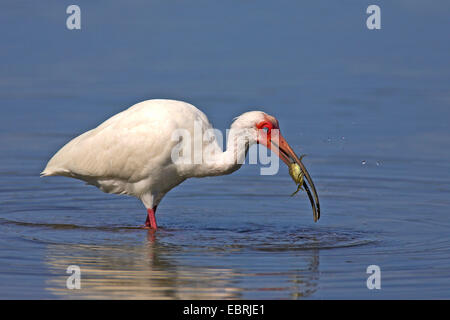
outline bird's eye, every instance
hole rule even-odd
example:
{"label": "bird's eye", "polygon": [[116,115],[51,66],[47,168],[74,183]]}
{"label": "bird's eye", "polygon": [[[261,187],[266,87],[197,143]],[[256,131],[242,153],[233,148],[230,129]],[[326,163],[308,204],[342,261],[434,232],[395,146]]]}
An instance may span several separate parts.
{"label": "bird's eye", "polygon": [[272,124],[266,121],[264,121],[256,125],[257,129],[259,130],[263,130],[265,134],[270,135],[272,127]]}

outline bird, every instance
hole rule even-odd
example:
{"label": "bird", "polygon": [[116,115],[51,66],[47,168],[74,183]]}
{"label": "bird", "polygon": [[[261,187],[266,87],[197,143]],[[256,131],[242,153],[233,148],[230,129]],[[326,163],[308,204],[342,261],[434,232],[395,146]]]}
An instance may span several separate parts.
{"label": "bird", "polygon": [[[54,176],[63,176],[82,180],[106,193],[130,195],[140,199],[147,211],[146,219],[143,228],[154,230],[158,229],[155,214],[158,206],[165,195],[172,189],[187,179],[230,174],[242,166],[250,146],[260,144],[271,150],[287,165],[297,163],[305,174],[304,186],[312,206],[315,222],[320,216],[320,207],[316,189],[308,172],[299,158],[280,133],[278,119],[262,111],[249,111],[235,118],[231,125],[225,151],[221,147],[213,135],[206,139],[207,133],[214,129],[207,117],[203,112],[193,105],[183,101],[164,99],[152,99],[137,103],[125,110],[114,115],[96,127],[72,139],[53,155],[41,173],[41,177]],[[197,138],[199,132],[202,139]]]}

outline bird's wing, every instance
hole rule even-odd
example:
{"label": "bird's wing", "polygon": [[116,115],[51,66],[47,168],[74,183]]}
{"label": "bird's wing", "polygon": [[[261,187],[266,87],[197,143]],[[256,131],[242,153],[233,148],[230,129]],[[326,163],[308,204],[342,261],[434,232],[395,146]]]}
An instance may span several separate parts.
{"label": "bird's wing", "polygon": [[96,128],[86,132],[70,141],[54,155],[41,175],[62,175],[74,177],[96,177],[122,179],[132,182],[138,181],[148,176],[149,173],[171,163],[170,159],[171,149],[176,142],[171,143],[169,133],[177,128],[178,124],[173,119],[173,114],[176,110],[164,104],[157,107],[155,101],[151,103],[140,103],[110,118]]}

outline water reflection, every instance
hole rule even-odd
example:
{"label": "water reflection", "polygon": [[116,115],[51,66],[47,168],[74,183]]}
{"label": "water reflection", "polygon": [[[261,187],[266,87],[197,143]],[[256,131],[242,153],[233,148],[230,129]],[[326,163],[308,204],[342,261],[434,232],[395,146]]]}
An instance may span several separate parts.
{"label": "water reflection", "polygon": [[[198,261],[179,245],[168,245],[159,234],[148,232],[147,241],[134,245],[109,245],[53,244],[48,245],[46,263],[54,276],[47,281],[47,291],[64,299],[243,299],[246,293],[252,292],[252,296],[268,297],[295,298],[307,297],[316,291],[319,277],[319,250],[307,250],[301,254],[293,255],[297,263],[288,267],[281,264],[276,266],[256,263],[253,267],[248,267],[248,261],[230,263],[230,267],[219,267],[215,264],[217,256],[204,253]],[[70,290],[65,287],[69,274],[64,273],[69,265],[78,265],[81,269],[81,290]],[[235,261],[239,253],[229,250],[229,260]],[[255,254],[265,259],[260,252]]]}
{"label": "water reflection", "polygon": [[311,295],[317,291],[317,283],[319,279],[319,255],[318,250],[312,250],[312,253],[309,259],[308,268],[307,270],[299,270],[293,275],[292,280],[294,286],[291,295],[293,299],[297,299],[303,297],[307,297]]}

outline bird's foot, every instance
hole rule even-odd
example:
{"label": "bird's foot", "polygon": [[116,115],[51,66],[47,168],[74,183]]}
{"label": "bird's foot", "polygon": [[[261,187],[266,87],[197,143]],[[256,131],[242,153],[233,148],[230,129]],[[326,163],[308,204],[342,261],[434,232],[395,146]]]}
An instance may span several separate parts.
{"label": "bird's foot", "polygon": [[149,230],[150,232],[150,230],[153,231],[155,231],[159,228],[152,228],[151,226],[147,225],[141,225],[139,226],[138,227],[138,228],[143,229]]}
{"label": "bird's foot", "polygon": [[147,216],[144,227],[142,228],[156,230],[159,228],[157,226],[155,214],[156,210],[156,206],[152,209],[147,209]]}

